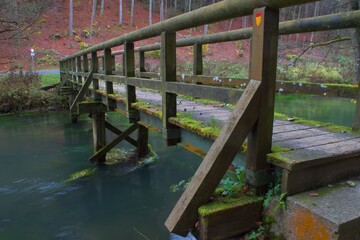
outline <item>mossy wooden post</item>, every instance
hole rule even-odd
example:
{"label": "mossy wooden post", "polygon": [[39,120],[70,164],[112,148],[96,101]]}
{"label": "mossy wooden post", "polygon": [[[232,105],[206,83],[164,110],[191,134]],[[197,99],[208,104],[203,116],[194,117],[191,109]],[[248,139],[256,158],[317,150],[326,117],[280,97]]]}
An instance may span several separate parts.
{"label": "mossy wooden post", "polygon": [[180,139],[180,129],[174,125],[169,122],[169,118],[176,117],[177,111],[176,104],[176,94],[172,93],[168,93],[166,90],[166,82],[176,82],[176,32],[163,32],[161,35],[161,53],[160,78],[162,82],[162,117],[163,125],[162,134],[168,146],[172,146],[177,144]]}
{"label": "mossy wooden post", "polygon": [[257,122],[248,137],[247,160],[246,166],[247,174],[247,182],[256,188],[259,194],[265,190],[267,185],[272,181],[272,174],[269,170],[270,165],[266,161],[267,154],[271,152],[272,137],[274,113],[274,109],[276,78],[277,54],[278,40],[279,10],[267,8],[254,9],[253,19],[254,27],[251,47],[250,79],[261,81],[261,91],[262,91],[260,103],[259,118]]}
{"label": "mossy wooden post", "polygon": [[141,72],[146,72],[145,65],[145,52],[143,51],[139,51],[139,69],[140,75],[141,77]]}
{"label": "mossy wooden post", "polygon": [[139,157],[142,157],[149,153],[148,142],[148,128],[140,124],[139,124],[137,140],[137,153]]}
{"label": "mossy wooden post", "polygon": [[[85,73],[83,74],[87,74],[89,71],[89,63],[87,54],[84,54],[82,57],[83,61],[82,59],[82,71]],[[86,79],[86,76],[84,76],[84,79]]]}
{"label": "mossy wooden post", "polygon": [[[93,71],[93,73],[98,73],[99,69],[99,64],[97,54],[97,52],[91,52],[91,68]],[[98,79],[93,79],[93,99],[96,101],[100,101],[101,99],[101,95],[95,91],[99,90],[99,83]]]}
{"label": "mossy wooden post", "polygon": [[[105,122],[105,112],[101,112],[99,113],[93,113],[92,115],[93,135],[94,153],[95,153],[105,146],[106,146],[106,141]],[[100,163],[105,162],[106,158],[106,155],[97,160]]]}
{"label": "mossy wooden post", "polygon": [[194,51],[193,68],[193,76],[202,75],[203,73],[203,65],[202,48],[202,44],[194,44],[193,51]]}
{"label": "mossy wooden post", "polygon": [[136,90],[135,86],[133,86],[129,85],[129,79],[127,78],[134,77],[135,77],[135,72],[134,51],[134,43],[130,42],[126,42],[124,45],[124,68],[126,88],[126,99],[127,97],[126,106],[127,116],[130,123],[135,123],[138,119],[138,113],[136,109],[132,107],[132,104],[136,102]]}
{"label": "mossy wooden post", "polygon": [[[105,75],[112,75],[114,62],[113,57],[111,54],[111,50],[110,48],[106,48],[104,51],[104,67]],[[111,94],[114,94],[113,86],[113,82],[106,81],[106,102],[109,111],[113,111],[116,107],[116,101],[114,100],[109,98],[110,93]]]}

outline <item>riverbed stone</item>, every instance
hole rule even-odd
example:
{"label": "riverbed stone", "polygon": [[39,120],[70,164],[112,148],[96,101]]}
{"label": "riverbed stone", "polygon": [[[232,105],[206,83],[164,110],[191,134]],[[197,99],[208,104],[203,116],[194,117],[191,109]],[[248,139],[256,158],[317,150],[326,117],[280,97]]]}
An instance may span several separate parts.
{"label": "riverbed stone", "polygon": [[269,230],[269,235],[270,239],[278,239],[276,238],[291,240],[307,240],[311,239],[322,240],[355,240],[360,239],[360,178],[350,180],[357,184],[353,187],[348,186],[345,181],[332,185],[288,197],[286,201],[286,209],[280,208],[275,209],[279,203],[278,199],[273,200],[271,204],[265,209],[265,219],[270,226]]}

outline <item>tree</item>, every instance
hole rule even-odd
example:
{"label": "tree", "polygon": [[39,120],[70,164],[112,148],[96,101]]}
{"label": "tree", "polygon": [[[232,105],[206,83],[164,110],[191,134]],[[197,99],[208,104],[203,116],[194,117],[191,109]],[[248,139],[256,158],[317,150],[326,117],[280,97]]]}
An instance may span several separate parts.
{"label": "tree", "polygon": [[69,13],[69,36],[72,37],[73,35],[73,0],[68,1],[70,2]]}
{"label": "tree", "polygon": [[17,56],[18,52],[15,48],[20,45],[28,41],[31,35],[37,29],[33,28],[35,24],[46,9],[52,6],[52,0],[40,0],[24,1],[20,2],[12,0],[0,0],[0,44],[3,46],[8,46],[8,49],[13,49],[15,50],[0,54],[0,64],[4,64],[13,63],[18,60]]}
{"label": "tree", "polygon": [[101,4],[101,8],[100,15],[103,16],[104,14],[105,0],[102,0]]}
{"label": "tree", "polygon": [[134,11],[134,0],[131,0],[131,14],[130,25],[133,25],[133,21]]}
{"label": "tree", "polygon": [[122,2],[123,4],[122,0],[119,0],[119,24],[122,25],[123,23],[123,9]]}
{"label": "tree", "polygon": [[152,0],[149,0],[149,24],[151,27],[152,23]]}
{"label": "tree", "polygon": [[93,26],[93,25],[95,18],[96,8],[97,4],[97,0],[93,0],[92,5],[91,23],[90,26],[90,44],[92,44]]}

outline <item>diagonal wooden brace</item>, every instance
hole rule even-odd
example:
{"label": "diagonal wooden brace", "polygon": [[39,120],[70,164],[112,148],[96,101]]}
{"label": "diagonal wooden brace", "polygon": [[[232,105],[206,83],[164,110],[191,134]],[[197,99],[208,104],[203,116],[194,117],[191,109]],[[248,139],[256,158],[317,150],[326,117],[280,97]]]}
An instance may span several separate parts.
{"label": "diagonal wooden brace", "polygon": [[[111,124],[109,122],[105,121],[105,127],[112,132],[118,135],[122,134],[123,132]],[[131,144],[136,147],[138,146],[138,142],[129,136],[126,136],[124,140],[125,140]]]}
{"label": "diagonal wooden brace", "polygon": [[77,103],[78,103],[82,100],[86,93],[92,81],[93,71],[91,71],[88,76],[84,84],[80,90],[78,94],[75,99],[70,108],[71,113],[73,113],[77,111]]}
{"label": "diagonal wooden brace", "polygon": [[92,156],[89,160],[91,163],[96,162],[106,155],[107,151],[108,152],[127,137],[138,128],[138,124],[136,123],[132,125],[118,136],[111,142],[102,148]]}
{"label": "diagonal wooden brace", "polygon": [[258,118],[259,113],[260,81],[251,80],[237,104],[235,109],[218,137],[210,149],[194,175],[191,181],[174,208],[165,223],[169,231],[185,236],[193,227],[197,219],[197,209],[208,201],[218,185],[235,156],[240,149],[249,132],[250,132]]}

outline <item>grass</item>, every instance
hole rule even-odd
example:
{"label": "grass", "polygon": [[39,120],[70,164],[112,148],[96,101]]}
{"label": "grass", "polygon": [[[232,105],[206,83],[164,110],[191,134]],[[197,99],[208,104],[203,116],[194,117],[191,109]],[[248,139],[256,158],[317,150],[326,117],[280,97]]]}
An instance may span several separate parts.
{"label": "grass", "polygon": [[41,76],[40,74],[41,82],[41,86],[47,86],[59,83],[60,81],[60,74],[42,74]]}

